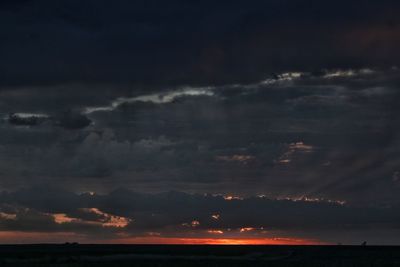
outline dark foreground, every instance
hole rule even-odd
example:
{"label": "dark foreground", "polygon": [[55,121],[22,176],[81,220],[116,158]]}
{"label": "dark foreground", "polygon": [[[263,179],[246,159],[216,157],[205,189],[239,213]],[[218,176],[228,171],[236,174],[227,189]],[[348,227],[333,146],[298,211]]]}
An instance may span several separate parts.
{"label": "dark foreground", "polygon": [[203,266],[280,266],[284,267],[295,266],[305,266],[309,267],[320,266],[336,266],[340,267],[353,266],[375,266],[379,267],[392,266],[400,266],[400,247],[356,246],[196,246],[152,245],[72,245],[6,245],[0,246],[0,266],[123,266]]}

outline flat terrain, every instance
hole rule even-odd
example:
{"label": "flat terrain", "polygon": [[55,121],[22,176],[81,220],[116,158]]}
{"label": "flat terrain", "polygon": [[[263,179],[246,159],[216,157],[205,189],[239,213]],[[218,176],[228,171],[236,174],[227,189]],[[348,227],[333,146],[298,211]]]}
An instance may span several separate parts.
{"label": "flat terrain", "polygon": [[247,266],[305,266],[309,267],[318,266],[336,266],[340,267],[353,266],[375,266],[379,267],[392,266],[400,266],[400,247],[360,246],[213,246],[195,245],[191,246],[167,245],[88,245],[67,244],[63,245],[0,245],[0,266],[136,266]]}

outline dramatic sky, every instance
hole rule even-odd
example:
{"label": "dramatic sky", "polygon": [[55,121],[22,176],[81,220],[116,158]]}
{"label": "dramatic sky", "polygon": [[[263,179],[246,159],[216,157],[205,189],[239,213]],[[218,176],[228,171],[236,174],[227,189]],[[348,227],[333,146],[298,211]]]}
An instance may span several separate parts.
{"label": "dramatic sky", "polygon": [[359,244],[364,241],[374,244],[400,244],[400,2],[396,0],[359,1],[355,0],[242,0],[163,1],[99,0],[1,0],[0,5],[0,243],[73,242],[95,243],[298,244]]}

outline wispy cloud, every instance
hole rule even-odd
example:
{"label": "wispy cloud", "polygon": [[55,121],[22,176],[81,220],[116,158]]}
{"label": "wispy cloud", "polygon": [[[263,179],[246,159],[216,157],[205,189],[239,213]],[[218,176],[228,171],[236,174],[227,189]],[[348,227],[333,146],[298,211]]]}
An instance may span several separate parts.
{"label": "wispy cloud", "polygon": [[130,98],[122,97],[113,100],[109,106],[89,107],[85,108],[83,112],[85,114],[90,114],[95,112],[108,111],[112,111],[124,104],[131,104],[137,102],[147,102],[157,104],[162,104],[169,103],[173,101],[178,98],[186,96],[212,96],[214,95],[213,91],[214,87],[184,87],[180,89],[167,92],[151,94],[147,95],[142,95]]}

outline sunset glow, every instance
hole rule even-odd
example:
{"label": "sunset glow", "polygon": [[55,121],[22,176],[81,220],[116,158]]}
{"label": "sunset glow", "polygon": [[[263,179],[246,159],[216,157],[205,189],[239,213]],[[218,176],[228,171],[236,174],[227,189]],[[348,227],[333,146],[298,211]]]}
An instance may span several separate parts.
{"label": "sunset glow", "polygon": [[59,224],[76,223],[86,224],[91,225],[99,225],[105,227],[111,227],[122,228],[128,225],[132,220],[127,218],[106,213],[96,208],[82,208],[80,210],[86,213],[91,213],[99,216],[99,219],[97,221],[89,220],[85,220],[77,218],[70,217],[63,213],[48,214],[54,218],[55,223]]}
{"label": "sunset glow", "polygon": [[211,217],[215,220],[219,220],[220,216],[219,214],[213,214]]}
{"label": "sunset glow", "polygon": [[256,229],[252,227],[243,227],[245,228],[241,228],[240,231],[241,233],[251,231]]}
{"label": "sunset glow", "polygon": [[323,244],[325,243],[314,240],[301,239],[291,238],[245,238],[241,239],[233,238],[165,238],[160,237],[156,238],[140,238],[122,239],[114,240],[113,243],[140,244],[176,244],[199,245],[308,245]]}
{"label": "sunset glow", "polygon": [[214,234],[222,234],[225,233],[221,230],[208,230],[207,233]]}
{"label": "sunset glow", "polygon": [[[84,235],[68,232],[57,232],[50,234],[46,234],[39,232],[2,231],[0,231],[0,238],[3,243],[15,243],[22,244],[31,243],[39,239],[46,243],[78,242],[83,244],[88,243],[129,244],[177,244],[200,245],[302,245],[329,244],[318,240],[294,238],[215,238],[201,237],[197,238],[171,237],[159,237],[160,233],[148,233],[150,236],[142,237],[124,237],[107,240],[99,238],[97,239],[87,239]],[[217,230],[211,234],[224,234]]]}
{"label": "sunset glow", "polygon": [[225,196],[224,195],[224,199],[228,201],[235,200],[243,200],[243,198],[241,197],[229,195]]}

